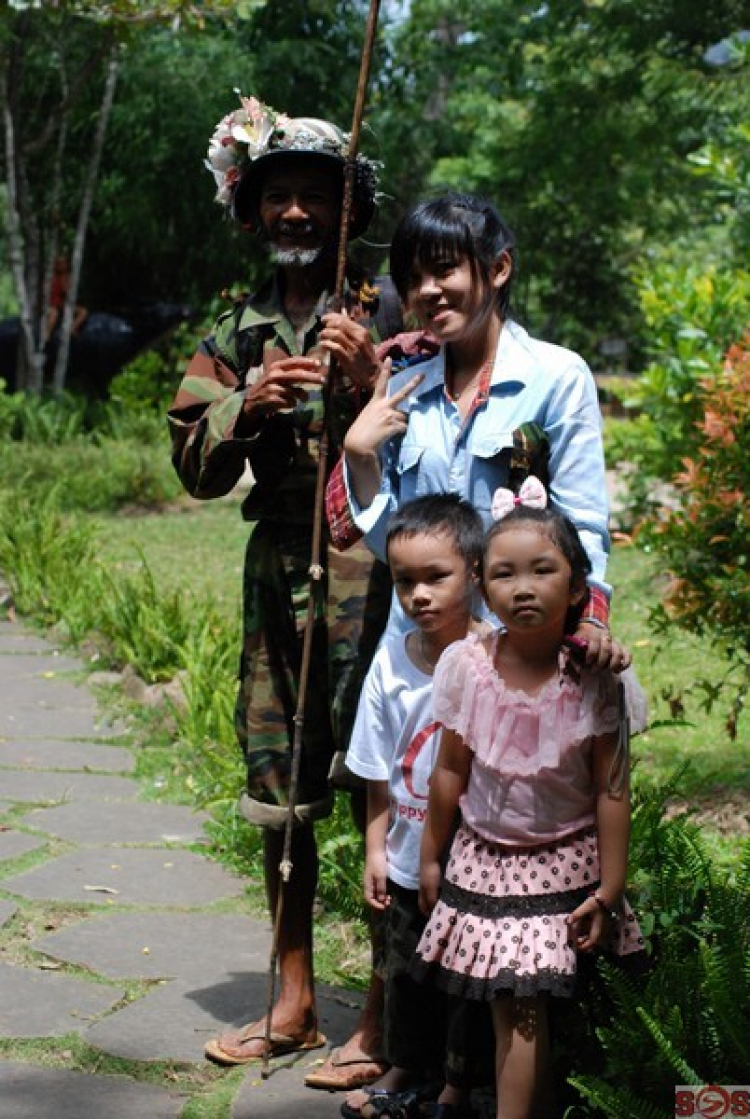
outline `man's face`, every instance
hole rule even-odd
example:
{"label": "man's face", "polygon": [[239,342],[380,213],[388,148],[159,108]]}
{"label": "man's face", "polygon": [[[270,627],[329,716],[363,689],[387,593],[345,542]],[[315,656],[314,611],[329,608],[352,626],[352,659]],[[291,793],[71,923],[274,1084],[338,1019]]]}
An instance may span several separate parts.
{"label": "man's face", "polygon": [[340,220],[340,186],[330,172],[323,168],[307,165],[305,161],[288,161],[283,168],[270,170],[264,180],[259,199],[259,216],[262,229],[278,264],[303,267],[314,263],[327,248],[335,246]]}

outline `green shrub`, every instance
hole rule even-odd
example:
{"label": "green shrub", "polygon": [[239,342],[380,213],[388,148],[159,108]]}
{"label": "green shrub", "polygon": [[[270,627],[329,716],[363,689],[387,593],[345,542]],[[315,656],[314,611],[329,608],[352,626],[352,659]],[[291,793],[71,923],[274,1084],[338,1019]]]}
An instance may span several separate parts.
{"label": "green shrub", "polygon": [[166,430],[162,424],[159,441],[153,438],[128,441],[113,438],[80,436],[58,445],[51,445],[40,442],[0,442],[0,487],[24,495],[42,502],[48,493],[55,490],[57,506],[62,510],[100,513],[128,506],[158,506],[175,499],[182,491],[170,461]]}
{"label": "green shrub", "polygon": [[196,624],[196,615],[191,603],[178,590],[168,595],[158,592],[151,573],[144,560],[140,569],[132,575],[96,564],[89,574],[89,587],[98,604],[90,641],[97,649],[101,663],[118,669],[129,664],[148,683],[171,680],[183,667],[187,642]]}
{"label": "green shrub", "polygon": [[624,967],[601,960],[588,992],[586,1021],[577,1027],[579,1036],[568,1035],[566,1055],[574,1068],[569,1081],[586,1102],[583,1114],[631,1119],[666,1119],[674,1114],[674,1085],[744,1083],[750,1060],[750,841],[745,841],[732,868],[713,864],[698,829],[684,816],[669,818],[664,814],[665,799],[674,787],[635,801],[631,855],[632,885],[629,893],[648,938],[651,960],[645,975],[630,975]]}
{"label": "green shrub", "polygon": [[4,382],[0,381],[0,438],[4,444],[9,441],[22,441],[35,442],[45,446],[61,444],[79,438],[87,428],[88,403],[82,398],[65,392],[59,396],[37,396],[20,392],[8,393],[4,390]]}
{"label": "green shrub", "polygon": [[647,346],[652,360],[623,398],[624,406],[635,414],[632,422],[612,425],[608,433],[608,456],[611,464],[626,463],[630,470],[623,476],[628,489],[627,505],[632,523],[653,515],[661,497],[654,482],[668,482],[680,470],[683,458],[692,454],[699,444],[698,422],[702,415],[704,395],[720,375],[728,347],[742,335],[750,318],[750,272],[692,263],[657,262],[644,269],[637,278],[642,311],[647,325]]}
{"label": "green shrub", "polygon": [[244,764],[234,733],[234,710],[237,688],[237,652],[240,636],[217,615],[204,610],[199,624],[193,627],[185,643],[183,654],[183,688],[187,707],[175,712],[177,735],[190,762],[190,786],[199,805],[210,808],[228,818],[234,815],[236,801],[245,779]]}
{"label": "green shrub", "polygon": [[81,638],[90,624],[92,604],[86,576],[95,568],[96,532],[89,524],[63,517],[60,511],[56,490],[52,487],[44,496],[31,501],[20,491],[16,493],[0,491],[0,567],[10,588],[14,604],[19,612],[32,615],[46,625],[54,624],[67,616],[70,632]]}
{"label": "green shrub", "polygon": [[735,738],[738,718],[750,683],[750,517],[747,498],[750,488],[750,333],[743,344],[731,348],[721,374],[700,383],[701,419],[696,425],[696,448],[683,461],[681,472],[674,479],[677,501],[647,532],[647,538],[663,557],[671,577],[663,607],[655,611],[654,622],[664,628],[673,623],[693,633],[711,636],[728,659],[729,671],[724,680],[703,680],[696,683],[709,705],[724,691],[733,686],[734,696],[727,724],[730,737]]}
{"label": "green shrub", "polygon": [[162,421],[173,398],[183,372],[194,350],[195,332],[193,327],[185,325],[175,330],[164,342],[139,354],[112,379],[109,388],[109,404],[114,410],[132,413],[150,412],[158,415]]}
{"label": "green shrub", "polygon": [[[62,513],[58,500],[58,491],[51,489],[42,501],[31,500],[25,495],[0,494],[0,566],[8,583],[17,610],[47,625],[55,625],[75,643],[85,640],[97,651],[99,662],[116,669],[130,665],[147,683],[167,680],[195,666],[195,647],[200,647],[206,633],[220,635],[226,646],[214,659],[227,675],[229,639],[223,637],[226,626],[210,601],[195,602],[178,589],[170,594],[160,593],[145,560],[137,571],[129,574],[100,561],[97,531],[79,518]],[[215,695],[214,673],[207,671],[203,683],[207,698]]]}

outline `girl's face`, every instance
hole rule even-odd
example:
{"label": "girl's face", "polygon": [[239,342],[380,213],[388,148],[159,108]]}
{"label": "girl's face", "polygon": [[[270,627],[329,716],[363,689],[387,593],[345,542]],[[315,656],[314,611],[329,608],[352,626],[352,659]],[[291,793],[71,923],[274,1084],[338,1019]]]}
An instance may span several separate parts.
{"label": "girl's face", "polygon": [[464,635],[470,614],[472,598],[477,579],[456,547],[452,536],[446,532],[395,536],[389,543],[388,558],[397,597],[405,613],[420,630],[438,635]]}
{"label": "girl's face", "polygon": [[443,343],[454,343],[463,341],[485,325],[488,315],[496,312],[494,294],[509,278],[511,263],[506,253],[493,268],[488,285],[475,275],[468,259],[457,260],[448,256],[428,264],[415,261],[409,281],[407,296],[408,307],[416,313],[423,327]]}
{"label": "girl's face", "polygon": [[572,573],[569,562],[553,540],[535,525],[521,523],[498,533],[490,540],[485,556],[484,590],[488,605],[509,631],[558,631],[562,639],[568,608],[582,600],[586,587],[571,587]]}

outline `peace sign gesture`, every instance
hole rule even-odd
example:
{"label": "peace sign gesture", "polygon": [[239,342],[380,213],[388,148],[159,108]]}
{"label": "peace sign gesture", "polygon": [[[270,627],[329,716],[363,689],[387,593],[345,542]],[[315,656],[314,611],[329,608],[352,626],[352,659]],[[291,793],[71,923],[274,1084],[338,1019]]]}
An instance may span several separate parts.
{"label": "peace sign gesture", "polygon": [[392,394],[388,396],[388,385],[391,373],[391,362],[387,358],[382,366],[374,387],[372,398],[349,429],[344,441],[344,453],[356,499],[363,508],[369,505],[380,488],[381,469],[378,454],[380,447],[389,439],[404,432],[408,422],[408,414],[400,406],[423,380],[422,374],[417,374]]}
{"label": "peace sign gesture", "polygon": [[344,448],[348,460],[350,456],[360,457],[375,454],[388,439],[405,431],[409,416],[400,406],[423,380],[421,373],[409,380],[406,384],[389,396],[388,387],[391,371],[391,359],[387,359],[382,365],[375,383],[371,399],[348,430],[344,443]]}

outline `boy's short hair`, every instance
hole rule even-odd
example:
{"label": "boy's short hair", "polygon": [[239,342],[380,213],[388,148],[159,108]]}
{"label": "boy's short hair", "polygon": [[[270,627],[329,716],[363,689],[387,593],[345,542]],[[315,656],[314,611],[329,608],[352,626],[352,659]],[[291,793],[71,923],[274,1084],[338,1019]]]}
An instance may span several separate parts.
{"label": "boy's short hair", "polygon": [[470,568],[480,566],[483,547],[484,529],[481,517],[472,504],[457,494],[443,493],[416,498],[402,505],[389,519],[386,538],[386,556],[393,539],[403,536],[430,535],[446,534],[453,539],[456,550]]}

